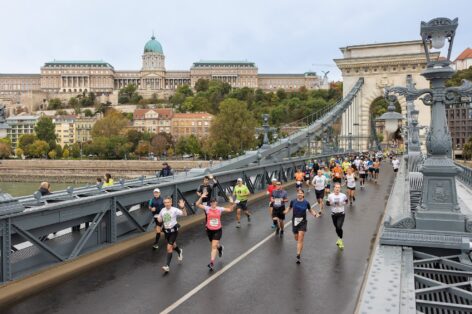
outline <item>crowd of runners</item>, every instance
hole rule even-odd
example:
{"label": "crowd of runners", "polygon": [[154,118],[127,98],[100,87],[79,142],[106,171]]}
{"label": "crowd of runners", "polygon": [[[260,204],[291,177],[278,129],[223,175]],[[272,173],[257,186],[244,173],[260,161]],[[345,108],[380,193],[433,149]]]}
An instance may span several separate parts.
{"label": "crowd of runners", "polygon": [[[285,229],[290,223],[297,246],[296,263],[300,264],[302,255],[304,238],[308,223],[307,218],[307,213],[316,218],[325,215],[325,207],[329,207],[330,214],[337,237],[336,244],[340,251],[344,249],[343,234],[343,226],[348,208],[356,202],[356,188],[367,189],[367,183],[377,184],[380,173],[380,164],[386,157],[384,153],[380,151],[366,153],[340,158],[332,158],[328,161],[320,160],[309,160],[304,169],[297,169],[294,178],[296,182],[296,197],[290,200],[280,181],[274,178],[266,190],[269,200],[268,208],[271,222],[271,228],[275,229],[275,236],[283,238]],[[245,216],[249,225],[251,221],[251,213],[248,207],[249,189],[244,183],[243,178],[238,178],[233,189],[233,195],[229,196],[229,206],[225,207],[218,206],[218,202],[213,192],[214,185],[218,182],[211,176],[206,176],[196,191],[198,198],[194,206],[205,213],[205,228],[210,244],[210,261],[207,266],[210,271],[214,270],[216,257],[223,257],[224,246],[220,243],[223,229],[221,218],[223,213],[236,211],[236,228],[241,228],[241,215]],[[156,236],[153,249],[158,249],[160,236],[163,231],[167,245],[166,249],[167,253],[166,262],[162,269],[165,273],[169,272],[173,253],[176,252],[179,261],[183,261],[183,249],[176,244],[179,228],[178,217],[187,215],[184,200],[179,200],[177,208],[172,206],[172,199],[169,197],[161,198],[160,191],[157,187],[154,191],[154,196],[149,202],[149,208],[154,215]],[[398,171],[400,162],[392,153],[388,157],[395,173]],[[292,211],[292,220],[286,223],[286,215]],[[315,191],[308,196],[306,192]],[[313,198],[312,204],[307,198]]]}

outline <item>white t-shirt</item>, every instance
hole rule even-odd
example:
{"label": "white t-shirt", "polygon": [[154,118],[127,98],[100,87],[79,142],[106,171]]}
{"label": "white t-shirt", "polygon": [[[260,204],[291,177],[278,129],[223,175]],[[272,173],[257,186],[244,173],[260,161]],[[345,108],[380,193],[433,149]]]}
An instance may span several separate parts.
{"label": "white t-shirt", "polygon": [[347,187],[352,188],[356,187],[355,177],[354,174],[347,174],[346,177],[347,183]]}
{"label": "white t-shirt", "polygon": [[353,162],[357,168],[359,168],[359,164],[360,166],[361,160],[359,159],[355,159],[357,160],[353,160],[355,161]]}
{"label": "white t-shirt", "polygon": [[335,193],[330,193],[328,196],[328,200],[331,206],[331,212],[334,213],[344,213],[344,206],[348,200],[346,195],[344,193],[340,193],[337,195],[333,194]]}
{"label": "white t-shirt", "polygon": [[319,176],[317,175],[313,178],[312,183],[315,188],[315,190],[321,191],[325,189],[326,185],[326,177],[323,175]]}
{"label": "white t-shirt", "polygon": [[397,159],[393,159],[395,160],[392,160],[393,169],[398,169],[399,167],[400,161]]}
{"label": "white t-shirt", "polygon": [[177,217],[183,215],[183,211],[177,208],[173,207],[169,209],[168,209],[164,207],[160,212],[159,214],[155,216],[159,217],[162,219],[164,226],[165,229],[172,229],[177,223]]}

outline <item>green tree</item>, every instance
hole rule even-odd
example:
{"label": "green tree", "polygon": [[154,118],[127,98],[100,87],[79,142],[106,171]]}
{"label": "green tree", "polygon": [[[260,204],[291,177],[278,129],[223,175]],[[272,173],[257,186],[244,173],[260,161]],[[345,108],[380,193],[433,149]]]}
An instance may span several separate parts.
{"label": "green tree", "polygon": [[131,103],[135,104],[139,103],[139,102],[142,98],[137,92],[137,86],[133,84],[130,84],[120,89],[118,96],[118,102],[121,104]]}
{"label": "green tree", "polygon": [[210,129],[209,143],[211,143],[209,149],[209,155],[225,157],[230,154],[234,155],[236,152],[240,152],[252,148],[255,144],[254,134],[255,134],[256,121],[251,113],[247,108],[247,104],[245,102],[234,99],[226,99],[220,103],[220,112],[213,120]]}
{"label": "green tree", "polygon": [[48,105],[47,109],[50,110],[54,110],[61,109],[63,106],[61,99],[57,98],[53,98],[48,100]]}
{"label": "green tree", "polygon": [[91,117],[93,116],[93,112],[89,109],[85,109],[83,112],[86,118],[87,117]]}
{"label": "green tree", "polygon": [[133,145],[132,150],[135,150],[138,145],[143,139],[143,133],[134,129],[132,129],[127,131],[126,136],[129,142],[131,142]]}
{"label": "green tree", "polygon": [[188,85],[180,85],[176,90],[175,94],[171,96],[169,100],[170,102],[174,106],[178,106],[182,104],[183,104],[187,97],[193,96],[193,93],[191,89]]}
{"label": "green tree", "polygon": [[38,139],[47,142],[48,144],[51,148],[55,148],[56,144],[56,141],[55,126],[51,118],[45,116],[41,116],[38,120],[34,128],[34,130]]}
{"label": "green tree", "polygon": [[200,78],[200,80],[199,78],[195,84],[195,90],[198,92],[206,92],[209,88],[209,80]]}
{"label": "green tree", "polygon": [[55,150],[50,150],[52,151],[49,151],[48,155],[49,159],[56,159],[57,154]]}
{"label": "green tree", "polygon": [[31,157],[41,158],[42,157],[46,157],[48,152],[49,152],[50,148],[49,144],[46,141],[42,140],[35,140],[29,147],[29,153]]}
{"label": "green tree", "polygon": [[446,83],[447,86],[459,86],[462,84],[462,80],[467,80],[472,81],[472,67],[467,68],[469,69],[460,70],[455,73],[450,80],[449,79]]}
{"label": "green tree", "polygon": [[61,146],[60,145],[56,145],[55,149],[56,155],[57,158],[61,158],[63,155],[63,150]]}
{"label": "green tree", "polygon": [[121,134],[129,124],[129,120],[125,117],[119,112],[113,109],[109,109],[106,113],[104,118],[97,121],[94,125],[91,131],[92,138],[99,137],[106,137],[115,136]]}
{"label": "green tree", "polygon": [[60,116],[67,115],[68,114],[66,110],[62,109],[58,109],[59,110],[56,110],[55,114],[56,116]]}
{"label": "green tree", "polygon": [[68,102],[68,106],[71,108],[75,108],[79,106],[79,100],[75,97],[71,97]]}
{"label": "green tree", "polygon": [[30,156],[30,147],[38,138],[33,134],[25,134],[21,136],[20,137],[18,143],[18,147],[22,149],[24,155],[26,156]]}
{"label": "green tree", "polygon": [[15,155],[19,158],[20,158],[24,155],[24,151],[20,148],[16,148],[15,151]]}
{"label": "green tree", "polygon": [[[373,114],[374,118],[380,117],[383,113],[387,112],[388,102],[384,97],[377,97],[372,103],[370,109],[370,113]],[[396,101],[395,104],[395,111],[401,113],[401,107],[398,101]]]}
{"label": "green tree", "polygon": [[80,145],[79,143],[75,143],[67,150],[69,150],[69,154],[72,155],[73,158],[79,158],[80,156]]}
{"label": "green tree", "polygon": [[135,149],[135,151],[136,155],[141,156],[146,156],[149,154],[150,150],[150,142],[148,141],[140,141]]}
{"label": "green tree", "polygon": [[69,148],[68,150],[67,148],[63,150],[62,156],[64,159],[68,159],[70,155]]}
{"label": "green tree", "polygon": [[472,159],[472,137],[469,137],[468,142],[464,144],[463,149],[463,158],[464,160],[468,160]]}

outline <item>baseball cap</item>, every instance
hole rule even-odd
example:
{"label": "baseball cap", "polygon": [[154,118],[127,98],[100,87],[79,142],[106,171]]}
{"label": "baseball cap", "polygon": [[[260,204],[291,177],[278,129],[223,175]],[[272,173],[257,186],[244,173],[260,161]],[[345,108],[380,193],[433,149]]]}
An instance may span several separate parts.
{"label": "baseball cap", "polygon": [[242,178],[238,178],[237,181],[239,182],[243,182]]}
{"label": "baseball cap", "polygon": [[277,182],[277,179],[274,178],[270,181],[273,182]]}
{"label": "baseball cap", "polygon": [[159,188],[155,188],[153,192],[155,192],[160,193],[160,189]]}

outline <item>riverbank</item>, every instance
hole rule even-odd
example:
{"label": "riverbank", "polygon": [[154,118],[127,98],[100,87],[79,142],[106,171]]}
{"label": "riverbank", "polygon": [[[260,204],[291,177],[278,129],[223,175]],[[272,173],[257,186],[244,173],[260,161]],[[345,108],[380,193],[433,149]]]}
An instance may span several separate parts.
{"label": "riverbank", "polygon": [[[57,183],[63,182],[72,183],[86,183],[95,182],[96,177],[103,177],[105,173],[109,173],[115,178],[129,179],[143,176],[154,176],[156,172],[162,168],[162,161],[134,160],[49,160],[39,159],[37,160],[2,160],[0,164],[0,181],[5,182],[36,182],[45,181]],[[167,163],[176,171],[182,171],[193,168],[204,168],[209,167],[209,161],[178,160],[176,161],[168,160]]]}

